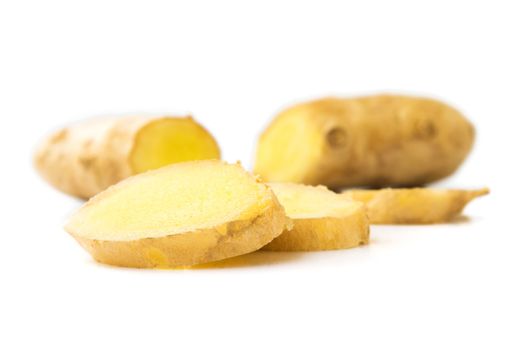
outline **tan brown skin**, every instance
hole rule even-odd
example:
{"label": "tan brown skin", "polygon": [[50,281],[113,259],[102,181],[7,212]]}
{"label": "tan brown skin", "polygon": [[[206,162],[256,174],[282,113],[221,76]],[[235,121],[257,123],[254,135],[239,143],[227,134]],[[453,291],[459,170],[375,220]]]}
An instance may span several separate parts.
{"label": "tan brown skin", "polygon": [[273,204],[264,212],[252,220],[235,221],[216,228],[156,238],[150,238],[128,241],[107,241],[88,239],[78,236],[70,229],[69,232],[97,261],[106,264],[123,267],[146,268],[174,268],[212,262],[248,253],[259,249],[283,232],[284,227],[289,224],[283,209],[274,197]]}
{"label": "tan brown skin", "polygon": [[409,187],[418,186],[441,179],[453,173],[459,167],[470,151],[474,140],[474,127],[466,118],[453,108],[441,102],[425,98],[391,95],[379,95],[359,98],[328,98],[296,105],[280,113],[261,136],[258,145],[255,170],[265,181],[296,182],[315,185],[320,184],[333,188],[364,186],[371,187]]}
{"label": "tan brown skin", "polygon": [[160,120],[173,118],[194,120],[190,117],[161,117],[129,116],[131,117],[90,119],[70,126],[53,133],[41,142],[34,155],[34,164],[36,169],[45,180],[60,191],[83,199],[87,199],[104,190],[110,186],[134,174],[130,160],[130,156],[138,133],[149,124]]}
{"label": "tan brown skin", "polygon": [[343,192],[342,195],[352,199],[364,202],[367,207],[368,215],[372,224],[429,224],[449,222],[458,217],[469,202],[478,197],[489,194],[489,189],[485,188],[477,190],[445,190],[421,188],[415,188],[413,189],[392,189],[370,190],[351,190]]}

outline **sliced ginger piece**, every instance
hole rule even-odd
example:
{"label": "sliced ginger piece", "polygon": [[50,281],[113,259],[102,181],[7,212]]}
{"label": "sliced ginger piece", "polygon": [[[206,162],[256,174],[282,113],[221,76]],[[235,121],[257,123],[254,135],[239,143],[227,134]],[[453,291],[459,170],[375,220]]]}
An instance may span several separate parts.
{"label": "sliced ginger piece", "polygon": [[287,216],[293,220],[293,227],[283,233],[263,248],[264,250],[281,251],[305,251],[328,250],[349,248],[368,243],[369,237],[369,226],[365,209],[362,203],[344,198],[322,186],[311,186],[289,183],[268,183],[280,202],[284,206]]}
{"label": "sliced ginger piece", "polygon": [[209,160],[179,163],[131,177],[113,186],[90,199],[82,208],[71,217],[65,228],[97,261],[107,264],[127,267],[162,268],[191,265],[215,261],[255,251],[265,245],[282,232],[288,220],[283,209],[268,186],[259,181],[239,165],[231,165],[218,161]]}
{"label": "sliced ginger piece", "polygon": [[92,119],[65,128],[51,135],[41,143],[35,154],[35,166],[45,180],[61,191],[82,198],[88,198],[129,176],[174,163],[193,160],[220,159],[220,150],[212,135],[191,117],[133,117]]}
{"label": "sliced ginger piece", "polygon": [[390,189],[370,190],[349,190],[342,193],[342,196],[364,202],[366,205],[371,224],[428,224],[446,222],[450,221],[462,213],[464,208],[471,200],[489,193],[489,189],[485,188],[476,190],[459,190],[437,189],[422,188],[402,189]]}

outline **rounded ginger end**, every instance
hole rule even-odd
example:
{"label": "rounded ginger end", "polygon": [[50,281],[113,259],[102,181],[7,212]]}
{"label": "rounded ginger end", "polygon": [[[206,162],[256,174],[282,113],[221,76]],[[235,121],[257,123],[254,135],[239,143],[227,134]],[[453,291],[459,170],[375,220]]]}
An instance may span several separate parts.
{"label": "rounded ginger end", "polygon": [[211,134],[199,124],[194,121],[191,117],[183,118],[171,118],[170,117],[155,120],[147,124],[139,130],[135,138],[134,144],[130,156],[130,164],[134,174],[156,169],[171,164],[187,161],[195,160],[220,159],[220,150],[215,140]]}

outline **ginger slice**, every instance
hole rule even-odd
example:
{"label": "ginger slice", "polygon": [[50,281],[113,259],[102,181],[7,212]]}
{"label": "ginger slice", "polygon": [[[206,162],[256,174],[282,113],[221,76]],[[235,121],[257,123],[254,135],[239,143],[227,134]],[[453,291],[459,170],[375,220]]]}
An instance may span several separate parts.
{"label": "ginger slice", "polygon": [[461,190],[439,189],[420,188],[404,189],[390,189],[370,190],[347,190],[340,195],[355,200],[364,202],[366,205],[371,224],[428,224],[446,222],[450,221],[462,213],[464,208],[471,200],[489,193],[489,189],[485,188],[476,190]]}
{"label": "ginger slice", "polygon": [[287,216],[293,220],[293,227],[283,233],[263,248],[264,250],[281,251],[305,251],[328,250],[349,248],[368,243],[369,237],[369,226],[365,208],[361,203],[344,198],[322,186],[311,186],[289,183],[268,183],[285,209]]}
{"label": "ginger slice", "polygon": [[209,160],[180,163],[130,177],[95,196],[71,217],[65,228],[97,261],[112,265],[143,268],[187,266],[215,261],[255,251],[268,243],[282,232],[287,222],[283,209],[268,186],[260,182],[239,165],[230,165],[220,161]]}

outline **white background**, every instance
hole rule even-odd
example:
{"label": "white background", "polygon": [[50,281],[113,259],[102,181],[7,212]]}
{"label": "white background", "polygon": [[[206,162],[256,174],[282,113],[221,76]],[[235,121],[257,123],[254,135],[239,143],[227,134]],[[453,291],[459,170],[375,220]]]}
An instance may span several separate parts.
{"label": "white background", "polygon": [[[525,93],[525,12],[522,1],[298,1],[187,1],[0,1],[0,113],[2,227],[0,235],[0,349],[267,348],[444,349],[525,349],[525,326],[523,172]],[[33,147],[45,133],[67,123],[95,115],[143,112],[156,113],[190,112],[218,138],[226,161],[240,160],[251,168],[256,138],[275,113],[291,103],[328,95],[349,96],[386,91],[417,94],[440,98],[460,109],[475,123],[478,132],[475,149],[460,171],[438,186],[447,187],[491,186],[492,194],[471,204],[465,212],[471,219],[448,225],[400,227],[373,227],[370,246],[343,251],[296,254],[256,254],[210,269],[152,271],[112,268],[96,264],[61,228],[66,217],[82,203],[54,190],[37,177],[30,164]]]}

